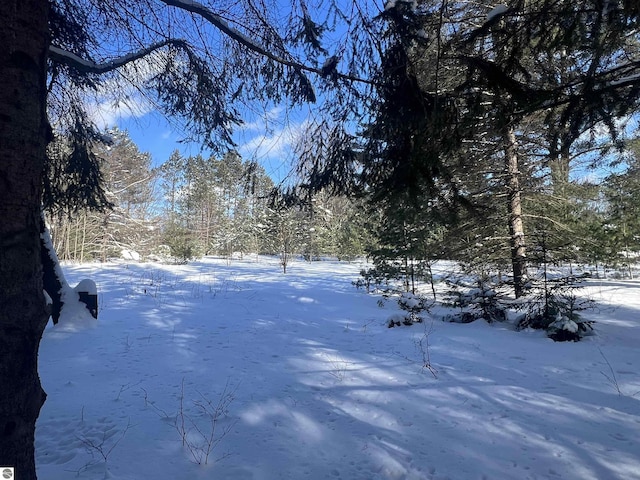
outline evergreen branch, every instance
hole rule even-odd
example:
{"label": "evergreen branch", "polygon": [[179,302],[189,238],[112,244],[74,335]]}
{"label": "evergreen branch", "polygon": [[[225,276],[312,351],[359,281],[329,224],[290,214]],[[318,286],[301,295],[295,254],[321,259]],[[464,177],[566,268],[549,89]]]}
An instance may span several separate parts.
{"label": "evergreen branch", "polygon": [[[638,87],[640,83],[640,61],[634,61],[597,73],[592,69],[584,75],[571,82],[560,85],[554,88],[533,88],[515,79],[495,62],[477,56],[459,55],[457,59],[482,72],[489,84],[500,87],[514,96],[514,100],[521,101],[525,106],[530,105],[528,110],[534,111],[563,106],[577,100],[582,101],[586,95],[598,98],[607,93],[618,93],[628,87]],[[574,91],[577,93],[566,93]]]}
{"label": "evergreen branch", "polygon": [[562,230],[566,231],[570,233],[575,233],[573,229],[563,223],[548,216],[542,215],[526,214],[521,215],[526,218],[533,219],[538,219],[546,221],[558,227]]}
{"label": "evergreen branch", "polygon": [[319,73],[318,69],[307,68],[298,63],[275,54],[271,52],[232,26],[220,16],[202,4],[193,0],[160,0],[167,5],[178,8],[195,14],[206,20],[230,38],[262,56],[266,57],[276,62],[290,67],[312,71]]}
{"label": "evergreen branch", "polygon": [[[200,16],[230,38],[252,51],[277,63],[294,69],[298,73],[302,76],[303,71],[316,74],[322,77],[326,77],[328,72],[324,69],[310,66],[284,56],[277,55],[244,34],[232,26],[219,15],[215,13],[199,2],[192,0],[159,0],[164,4],[184,10]],[[373,81],[346,74],[333,71],[337,77],[345,80],[374,85]]]}
{"label": "evergreen branch", "polygon": [[171,45],[182,49],[189,53],[190,49],[186,41],[179,39],[167,39],[136,51],[119,57],[104,63],[98,63],[81,57],[71,52],[65,50],[53,45],[49,46],[49,58],[58,64],[62,64],[73,68],[82,73],[89,74],[104,74],[115,70],[125,65],[140,59],[167,45]]}

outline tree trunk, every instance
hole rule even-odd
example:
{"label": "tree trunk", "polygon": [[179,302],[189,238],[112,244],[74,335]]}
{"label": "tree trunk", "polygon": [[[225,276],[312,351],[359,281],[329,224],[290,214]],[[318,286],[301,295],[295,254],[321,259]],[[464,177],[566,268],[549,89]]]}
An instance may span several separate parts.
{"label": "tree trunk", "polygon": [[37,368],[40,339],[49,316],[44,296],[40,247],[40,218],[42,178],[49,129],[46,119],[46,59],[48,44],[48,0],[1,0],[0,5],[0,146],[0,262],[0,381],[3,390],[0,396],[0,466],[16,467],[16,477],[22,480],[36,479],[34,443],[36,421],[46,396],[40,384]]}
{"label": "tree trunk", "polygon": [[526,277],[526,248],[522,215],[521,192],[519,178],[520,173],[519,169],[517,147],[517,143],[514,130],[510,125],[506,125],[503,130],[503,139],[504,143],[507,178],[508,207],[511,256],[514,284],[514,292],[517,299],[524,294],[524,284]]}

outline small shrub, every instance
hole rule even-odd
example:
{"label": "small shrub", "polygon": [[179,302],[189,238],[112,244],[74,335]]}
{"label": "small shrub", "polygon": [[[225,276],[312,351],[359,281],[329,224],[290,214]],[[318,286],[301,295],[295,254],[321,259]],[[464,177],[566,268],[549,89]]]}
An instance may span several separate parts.
{"label": "small shrub", "polygon": [[517,323],[517,330],[528,328],[545,330],[548,336],[555,341],[578,341],[586,334],[593,330],[593,321],[583,319],[579,312],[594,308],[594,302],[590,299],[582,298],[577,295],[576,291],[582,287],[572,275],[551,280],[547,279],[540,285],[532,284],[531,294],[522,305],[526,311]]}
{"label": "small shrub", "polygon": [[496,321],[501,322],[507,319],[506,309],[501,304],[501,298],[496,289],[488,282],[479,279],[475,284],[469,284],[462,281],[448,281],[449,289],[445,297],[444,305],[452,308],[456,308],[460,310],[458,313],[448,316],[447,320],[458,323],[470,323],[478,319],[484,319],[490,323]]}
{"label": "small shrub", "polygon": [[200,257],[202,253],[200,246],[193,237],[192,232],[186,228],[176,225],[169,228],[165,233],[165,244],[169,247],[171,259],[176,263],[180,264],[184,264],[193,259]]}
{"label": "small shrub", "polygon": [[565,316],[559,315],[547,328],[547,335],[555,341],[576,341],[580,340],[579,327],[577,323]]}
{"label": "small shrub", "polygon": [[360,271],[360,275],[362,278],[357,280],[351,283],[358,288],[366,287],[367,294],[374,289],[383,284],[387,286],[389,280],[387,276],[382,272],[375,268],[370,268],[368,269],[363,269]]}
{"label": "small shrub", "polygon": [[422,312],[428,311],[430,305],[427,300],[418,296],[404,292],[398,299],[398,306],[406,313],[401,313],[393,315],[389,318],[387,324],[389,328],[403,325],[408,326],[418,323],[422,323],[423,319],[421,315]]}

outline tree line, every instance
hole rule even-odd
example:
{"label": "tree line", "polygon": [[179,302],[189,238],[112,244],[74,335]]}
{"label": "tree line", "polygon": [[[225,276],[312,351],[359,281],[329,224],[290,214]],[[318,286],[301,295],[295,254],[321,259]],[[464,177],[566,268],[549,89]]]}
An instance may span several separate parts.
{"label": "tree line", "polygon": [[[510,256],[506,206],[500,189],[501,173],[485,161],[468,166],[464,179],[478,194],[474,208],[462,212],[450,225],[419,198],[396,198],[387,203],[331,195],[327,192],[316,192],[307,203],[291,205],[278,196],[275,183],[260,165],[243,159],[233,150],[219,157],[183,156],[176,150],[159,166],[153,166],[150,156],[140,151],[125,131],[111,129],[108,144],[97,142],[94,149],[103,175],[108,208],[48,209],[54,243],[60,259],[74,261],[104,261],[115,258],[185,262],[203,255],[236,256],[259,254],[280,255],[284,268],[293,254],[310,260],[325,257],[348,259],[365,256],[372,258],[380,275],[400,276],[409,291],[409,279],[427,279],[431,262],[439,260],[456,260],[478,274],[499,270],[508,276]],[[543,260],[565,265],[589,265],[596,275],[604,267],[621,268],[630,275],[640,249],[640,139],[630,139],[616,151],[608,141],[583,154],[600,165],[599,177],[590,178],[595,172],[582,162],[573,162],[583,173],[557,171],[557,167],[541,162],[533,148],[524,156],[527,176],[521,187],[524,216],[528,225],[529,263],[534,266]],[[607,155],[611,166],[606,166],[600,155]]]}
{"label": "tree line", "polygon": [[319,191],[308,204],[291,205],[278,196],[274,182],[260,164],[242,159],[236,151],[228,151],[220,157],[184,156],[176,149],[160,166],[154,166],[149,155],[140,151],[125,131],[114,128],[107,133],[107,142],[96,142],[92,149],[103,175],[102,184],[108,204],[67,208],[59,204],[46,210],[55,249],[60,259],[79,262],[104,261],[115,258],[183,262],[205,255],[215,255],[229,257],[255,254],[278,255],[285,269],[292,256],[299,255],[311,260],[326,256],[349,260],[365,254],[365,231],[356,202],[345,197],[334,197]]}

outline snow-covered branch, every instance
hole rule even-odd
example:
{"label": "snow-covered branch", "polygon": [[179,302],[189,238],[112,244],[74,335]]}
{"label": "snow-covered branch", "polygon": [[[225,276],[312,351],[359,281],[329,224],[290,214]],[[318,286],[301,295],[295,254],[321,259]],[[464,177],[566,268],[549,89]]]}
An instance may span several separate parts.
{"label": "snow-covered branch", "polygon": [[140,59],[163,47],[170,45],[178,47],[188,51],[189,47],[185,40],[177,39],[169,39],[151,45],[134,52],[119,57],[103,63],[97,63],[60,48],[53,45],[49,46],[49,58],[57,63],[66,65],[84,73],[102,74],[110,72],[130,63]]}
{"label": "snow-covered branch", "polygon": [[130,188],[136,185],[150,181],[153,177],[153,175],[150,175],[143,178],[135,181],[116,191],[113,192],[109,192],[115,195],[119,195],[119,194],[124,192]]}

